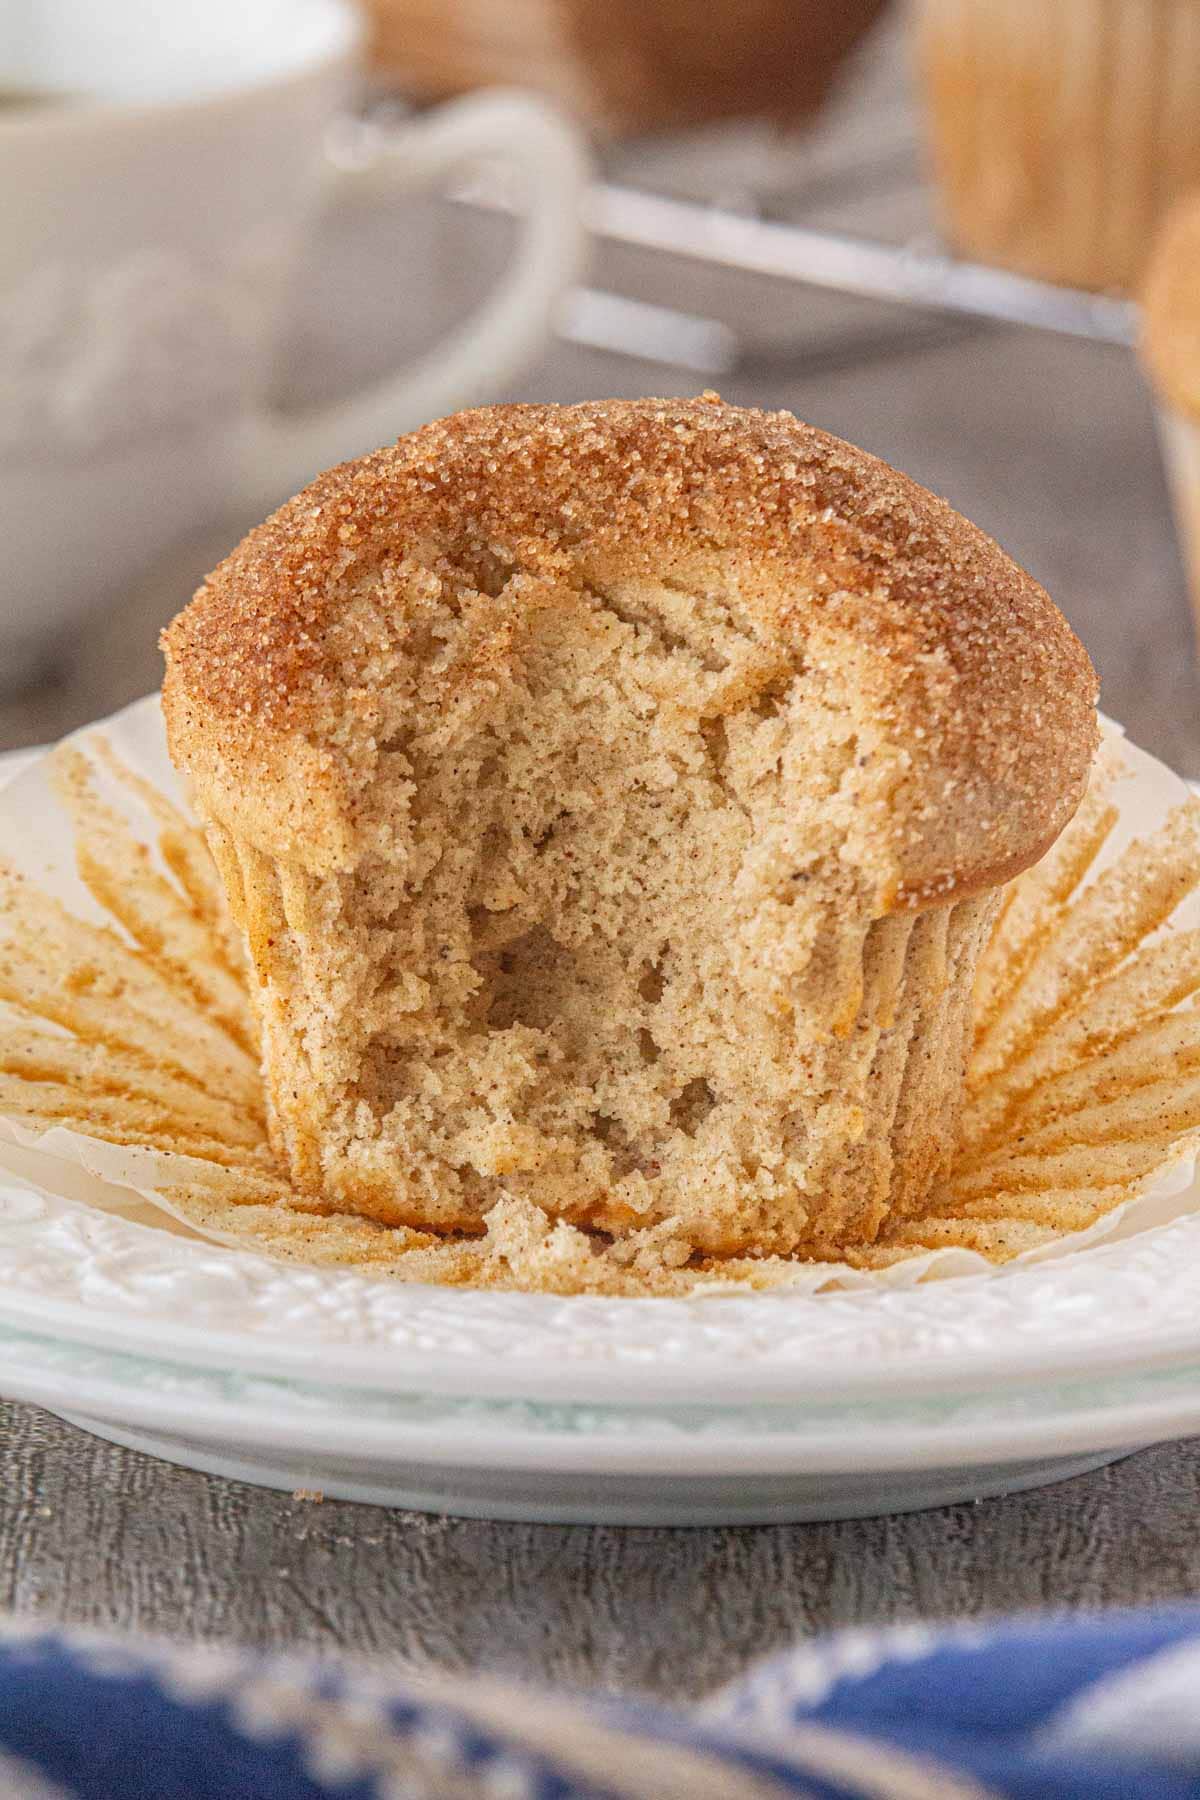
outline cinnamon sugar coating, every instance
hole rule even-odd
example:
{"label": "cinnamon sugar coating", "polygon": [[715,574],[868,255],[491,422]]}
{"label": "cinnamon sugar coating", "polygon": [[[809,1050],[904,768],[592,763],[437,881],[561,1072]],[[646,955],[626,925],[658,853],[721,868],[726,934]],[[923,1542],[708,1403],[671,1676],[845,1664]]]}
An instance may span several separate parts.
{"label": "cinnamon sugar coating", "polygon": [[429,426],[389,449],[327,473],[245,540],[167,632],[164,702],[173,756],[190,774],[254,966],[275,1139],[298,1185],[332,1208],[425,1228],[474,1231],[506,1196],[614,1237],[661,1230],[665,1256],[830,1249],[872,1239],[889,1213],[912,1211],[946,1167],[957,1132],[973,973],[1002,882],[1038,858],[1076,809],[1093,751],[1095,680],[1086,656],[1046,594],[967,521],[880,462],[794,420],[703,400],[483,409]]}
{"label": "cinnamon sugar coating", "polygon": [[[436,422],[372,456],[329,470],[249,536],[215,572],[165,634],[167,715],[176,753],[200,783],[228,786],[230,802],[252,780],[255,831],[284,852],[337,861],[347,854],[341,822],[329,816],[370,779],[372,753],[347,740],[371,725],[370,674],[339,626],[349,595],[382,564],[419,563],[448,584],[490,591],[516,572],[538,606],[546,596],[532,576],[573,592],[591,580],[708,578],[745,630],[795,663],[821,661],[861,689],[874,718],[910,759],[911,780],[891,822],[901,888],[912,901],[993,885],[1032,863],[1075,811],[1095,746],[1096,679],[1086,654],[1047,594],[984,534],[930,493],[871,456],[783,413],[768,415],[706,400],[489,407]],[[279,792],[260,790],[269,769]]]}

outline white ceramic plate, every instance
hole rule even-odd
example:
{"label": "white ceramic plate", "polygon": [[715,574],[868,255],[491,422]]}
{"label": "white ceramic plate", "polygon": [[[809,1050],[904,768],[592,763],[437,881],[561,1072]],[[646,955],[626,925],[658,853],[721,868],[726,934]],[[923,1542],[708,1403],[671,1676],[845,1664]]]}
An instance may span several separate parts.
{"label": "white ceramic plate", "polygon": [[[723,1294],[688,1300],[631,1300],[484,1292],[374,1280],[356,1274],[275,1261],[100,1211],[94,1205],[0,1176],[0,1323],[108,1349],[244,1373],[472,1399],[518,1398],[569,1403],[755,1405],[785,1401],[947,1396],[1034,1380],[1053,1382],[1102,1373],[1131,1374],[1200,1360],[1200,1210],[1157,1229],[997,1276],[970,1276],[911,1287],[819,1294]],[[60,1175],[46,1158],[44,1182]]]}
{"label": "white ceramic plate", "polygon": [[[1082,1470],[1136,1445],[1200,1430],[1200,1209],[1159,1226],[1005,1273],[827,1294],[722,1295],[678,1301],[575,1299],[408,1286],[282,1262],[200,1240],[130,1216],[129,1199],[56,1160],[5,1150],[9,1176],[0,1176],[0,1392],[42,1404],[109,1437],[197,1467],[286,1487],[485,1516],[674,1523],[855,1516],[1007,1491]],[[0,806],[0,841],[8,850],[17,821],[38,821],[19,848],[32,874],[69,861],[69,840],[42,823],[43,785],[36,766],[24,773]],[[160,776],[156,709],[143,704],[116,721],[125,743],[143,744],[145,772]]]}
{"label": "white ceramic plate", "polygon": [[1084,1472],[1147,1443],[1200,1430],[1200,1363],[1126,1377],[1067,1383],[1040,1382],[977,1395],[746,1407],[599,1406],[452,1398],[284,1380],[117,1353],[0,1328],[0,1380],[7,1395],[41,1404],[100,1436],[202,1470],[287,1489],[465,1515],[556,1522],[655,1524],[751,1523],[865,1516],[1010,1493]]}

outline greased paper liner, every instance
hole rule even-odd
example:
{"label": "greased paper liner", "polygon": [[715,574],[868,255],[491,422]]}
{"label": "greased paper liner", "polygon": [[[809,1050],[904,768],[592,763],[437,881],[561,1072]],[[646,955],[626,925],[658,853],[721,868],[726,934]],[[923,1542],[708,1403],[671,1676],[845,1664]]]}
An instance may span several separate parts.
{"label": "greased paper liner", "polygon": [[962,1151],[953,1176],[925,1214],[891,1223],[884,1240],[837,1265],[766,1259],[672,1268],[662,1231],[610,1250],[512,1200],[493,1210],[486,1239],[449,1241],[351,1218],[318,1216],[287,1187],[270,1154],[239,950],[224,915],[216,874],[166,751],[157,697],[140,702],[26,767],[0,794],[0,1169],[74,1201],[231,1246],[413,1281],[574,1292],[679,1295],[784,1287],[799,1293],[992,1273],[1150,1230],[1200,1206],[1194,1180],[1200,1125],[1200,808],[1178,776],[1110,730],[1098,775],[1076,821],[1041,865],[1014,884],[980,975],[980,1017]]}

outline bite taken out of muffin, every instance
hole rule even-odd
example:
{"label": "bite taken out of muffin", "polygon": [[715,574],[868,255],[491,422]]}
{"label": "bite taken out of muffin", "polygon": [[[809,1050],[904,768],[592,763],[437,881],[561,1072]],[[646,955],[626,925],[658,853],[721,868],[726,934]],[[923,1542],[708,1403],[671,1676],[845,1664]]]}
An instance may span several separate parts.
{"label": "bite taken out of muffin", "polygon": [[1049,597],[978,529],[884,463],[786,415],[702,400],[489,407],[444,420],[322,477],[243,541],[166,632],[165,711],[173,759],[189,775],[251,964],[275,1146],[297,1187],[327,1209],[449,1233],[473,1233],[506,1195],[617,1240],[656,1226],[673,1253],[827,1255],[874,1238],[887,1216],[918,1211],[949,1162],[957,1138],[975,967],[1007,882],[1046,851],[1077,808],[1096,745],[1095,678],[1087,657]]}

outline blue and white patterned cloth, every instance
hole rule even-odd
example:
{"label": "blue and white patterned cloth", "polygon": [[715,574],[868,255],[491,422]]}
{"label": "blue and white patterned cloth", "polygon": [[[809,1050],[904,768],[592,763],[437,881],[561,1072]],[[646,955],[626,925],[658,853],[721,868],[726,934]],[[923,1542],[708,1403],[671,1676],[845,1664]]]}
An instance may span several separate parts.
{"label": "blue and white patterned cloth", "polygon": [[1193,1800],[1200,1795],[1200,1606],[1080,1622],[849,1633],[768,1661],[703,1707],[689,1711],[537,1693],[471,1677],[394,1678],[359,1667],[128,1642],[19,1622],[0,1627],[0,1795],[5,1800],[441,1800],[944,1800]]}

